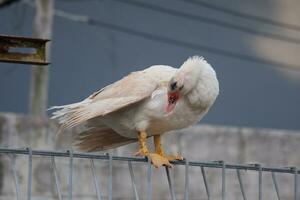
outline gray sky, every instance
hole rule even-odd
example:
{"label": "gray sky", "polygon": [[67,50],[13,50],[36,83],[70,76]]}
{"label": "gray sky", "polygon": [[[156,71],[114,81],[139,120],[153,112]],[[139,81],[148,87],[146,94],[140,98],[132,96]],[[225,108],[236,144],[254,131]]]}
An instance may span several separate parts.
{"label": "gray sky", "polygon": [[[186,58],[193,55],[202,55],[214,66],[220,82],[220,95],[215,104],[203,121],[207,123],[228,125],[291,129],[300,129],[300,81],[291,81],[276,70],[271,66],[214,54],[200,49],[191,49],[163,43],[107,29],[74,22],[61,18],[55,17],[50,72],[49,106],[71,103],[81,100],[94,91],[118,79],[132,71],[139,70],[155,64],[164,64],[179,67]],[[120,25],[147,33],[174,39],[198,45],[204,45],[232,52],[265,58],[262,54],[258,52],[254,41],[258,38],[267,42],[276,49],[275,42],[264,37],[201,22],[187,19],[132,6],[117,2],[92,0],[84,1],[58,0],[54,7],[70,12],[88,16],[107,22]],[[0,63],[0,111],[27,113],[30,70],[30,66]],[[163,7],[222,21],[257,30],[280,33],[278,28],[249,20],[239,18],[198,6],[193,5],[176,0],[161,1],[155,0],[150,3]],[[30,36],[32,27],[33,9],[23,5],[16,5],[0,10],[0,34],[6,34]],[[275,9],[270,1],[251,1],[252,3],[244,3],[231,0],[226,2],[210,1],[214,4],[247,13],[273,19],[276,15]],[[280,54],[288,54],[291,50],[287,47],[286,51],[281,51]],[[300,38],[299,32],[292,35]]]}

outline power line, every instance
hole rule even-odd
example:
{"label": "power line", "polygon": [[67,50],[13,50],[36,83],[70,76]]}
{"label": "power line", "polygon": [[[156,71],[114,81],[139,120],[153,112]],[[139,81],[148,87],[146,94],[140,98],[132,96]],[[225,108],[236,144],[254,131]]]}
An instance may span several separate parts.
{"label": "power line", "polygon": [[0,8],[8,7],[9,6],[14,4],[15,3],[19,2],[21,0],[0,0]]}
{"label": "power line", "polygon": [[192,0],[178,0],[180,1],[203,7],[221,12],[237,17],[244,18],[248,20],[258,21],[259,22],[276,26],[293,30],[300,31],[300,26],[298,25],[278,21],[262,17],[246,13],[244,13],[226,8],[216,5],[206,2],[202,1]]}
{"label": "power line", "polygon": [[55,10],[55,15],[75,22],[85,23],[86,24],[123,33],[140,37],[146,39],[167,44],[196,50],[200,50],[219,55],[236,59],[244,60],[275,67],[277,68],[295,70],[300,70],[300,66],[291,64],[284,63],[277,61],[261,58],[256,57],[245,54],[237,53],[204,45],[196,44],[175,39],[148,33],[130,28],[110,23],[91,18],[87,16],[73,14],[60,10]]}
{"label": "power line", "polygon": [[[78,2],[82,3],[84,1],[80,0],[60,0],[58,1],[70,3]],[[93,1],[100,2],[104,0],[88,0],[91,1]]]}
{"label": "power line", "polygon": [[[205,51],[214,54],[232,58],[247,61],[249,61],[281,69],[298,71],[300,70],[300,66],[267,59],[255,57],[250,55],[237,53],[204,45],[196,44],[175,39],[148,33],[123,26],[118,25],[98,20],[85,15],[79,15],[60,10],[54,9],[54,15],[72,21],[79,23],[83,23],[89,25],[107,29],[135,36],[154,41],[185,48]],[[33,4],[25,0],[24,3],[32,7],[36,7]]]}
{"label": "power line", "polygon": [[202,16],[183,12],[168,8],[166,8],[156,5],[150,3],[143,2],[136,0],[113,0],[115,1],[142,8],[162,13],[191,20],[196,21],[198,21],[211,25],[211,24],[225,28],[240,31],[245,33],[250,34],[258,35],[264,37],[291,43],[295,44],[300,44],[300,39],[277,34],[268,32],[265,32],[241,26],[227,22]]}

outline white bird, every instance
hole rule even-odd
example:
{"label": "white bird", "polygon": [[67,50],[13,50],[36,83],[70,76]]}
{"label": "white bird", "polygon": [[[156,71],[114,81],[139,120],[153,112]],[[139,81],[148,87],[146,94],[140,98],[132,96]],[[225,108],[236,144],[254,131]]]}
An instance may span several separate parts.
{"label": "white bird", "polygon": [[[99,151],[117,147],[126,144],[139,141],[139,149],[136,155],[147,156],[155,167],[163,165],[170,166],[169,160],[179,159],[183,158],[179,156],[171,156],[165,155],[161,147],[161,135],[172,130],[185,128],[199,121],[208,111],[216,99],[219,93],[219,84],[214,70],[208,62],[203,58],[198,56],[194,56],[186,60],[180,68],[174,68],[170,66],[160,65],[154,65],[144,70],[131,73],[127,76],[116,82],[101,89],[82,101],[77,103],[61,106],[52,107],[51,109],[60,109],[53,113],[53,118],[58,118],[62,130],[66,128],[70,128],[84,123],[86,129],[78,135],[77,142],[79,149],[86,151]],[[154,136],[155,152],[150,153],[145,142],[146,138]]]}

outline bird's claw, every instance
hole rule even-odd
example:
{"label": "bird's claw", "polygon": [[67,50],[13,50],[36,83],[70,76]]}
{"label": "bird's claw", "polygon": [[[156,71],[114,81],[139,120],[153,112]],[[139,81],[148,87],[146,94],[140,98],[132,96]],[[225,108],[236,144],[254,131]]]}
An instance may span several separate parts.
{"label": "bird's claw", "polygon": [[150,160],[152,164],[155,168],[158,168],[162,166],[170,167],[171,169],[172,165],[170,163],[168,158],[164,156],[160,155],[156,153],[149,153],[147,156]]}
{"label": "bird's claw", "polygon": [[133,155],[138,156],[144,156],[148,158],[151,162],[154,167],[157,168],[162,167],[160,166],[172,167],[172,166],[169,161],[176,160],[181,160],[185,159],[181,156],[177,155],[166,155],[159,153],[149,153],[147,149],[141,148]]}
{"label": "bird's claw", "polygon": [[180,160],[181,161],[185,159],[181,156],[179,155],[165,155],[166,158],[170,161],[176,160]]}
{"label": "bird's claw", "polygon": [[147,150],[141,148],[142,149],[138,149],[140,150],[138,151],[133,155],[136,156],[147,156],[149,154]]}

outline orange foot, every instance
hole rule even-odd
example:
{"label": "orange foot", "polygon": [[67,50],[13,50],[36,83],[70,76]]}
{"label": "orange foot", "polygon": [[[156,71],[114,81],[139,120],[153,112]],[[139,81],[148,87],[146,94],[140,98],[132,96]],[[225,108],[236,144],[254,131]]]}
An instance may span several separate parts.
{"label": "orange foot", "polygon": [[150,159],[151,162],[154,167],[159,168],[161,166],[172,167],[170,163],[168,158],[164,156],[160,155],[156,153],[150,153],[147,155],[148,159]]}
{"label": "orange foot", "polygon": [[153,163],[153,166],[157,168],[161,166],[163,166],[172,167],[172,166],[169,161],[176,160],[183,160],[183,157],[178,155],[165,155],[157,153],[149,153],[147,156],[149,160],[150,158],[152,165]]}
{"label": "orange foot", "polygon": [[163,155],[156,153],[149,153],[146,151],[144,151],[141,149],[133,155],[138,156],[146,156],[151,162],[154,167],[158,168],[162,166],[172,167],[172,166],[169,161],[176,160],[183,160],[183,157],[178,155]]}
{"label": "orange foot", "polygon": [[169,161],[178,160],[183,160],[184,158],[182,156],[178,155],[167,155],[163,156],[166,157]]}

